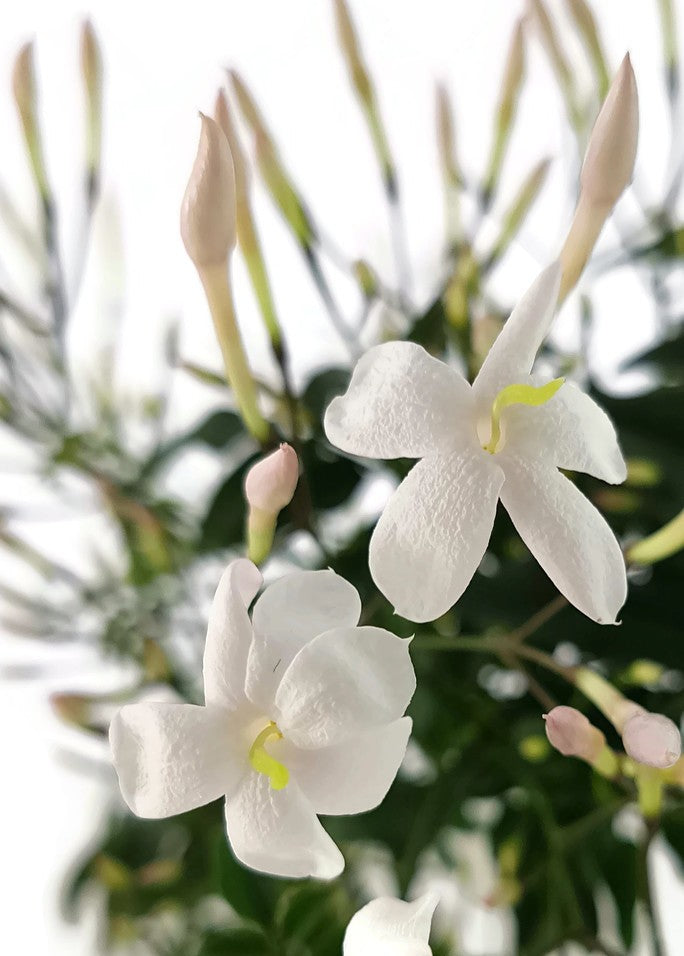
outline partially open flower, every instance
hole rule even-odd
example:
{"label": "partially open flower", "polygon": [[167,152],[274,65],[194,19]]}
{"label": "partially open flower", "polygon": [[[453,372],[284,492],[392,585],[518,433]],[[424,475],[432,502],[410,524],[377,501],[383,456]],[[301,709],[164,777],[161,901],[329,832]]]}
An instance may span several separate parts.
{"label": "partially open flower", "polygon": [[432,952],[428,944],[433,913],[440,899],[435,893],[428,893],[413,902],[409,903],[387,897],[375,899],[354,915],[347,928],[343,946],[343,956],[431,956]]}
{"label": "partially open flower", "polygon": [[560,267],[555,263],[543,271],[513,311],[485,359],[472,387],[456,370],[439,361],[415,343],[395,341],[372,348],[358,362],[346,393],[332,401],[325,414],[325,431],[331,443],[349,453],[372,458],[421,458],[388,502],[370,541],[369,564],[375,582],[401,615],[417,622],[431,621],[446,612],[461,596],[482,560],[490,538],[499,497],[525,543],[561,592],[580,610],[599,623],[613,623],[627,593],[625,562],[617,539],[599,512],[559,469],[585,472],[616,484],[625,480],[626,468],[611,421],[589,396],[562,379],[541,380],[531,374],[535,356],[550,328],[558,294]]}
{"label": "partially open flower", "polygon": [[295,572],[268,587],[255,604],[251,620],[247,610],[263,580],[253,563],[239,558],[222,575],[210,616],[204,659],[205,706],[146,702],[123,707],[110,725],[110,742],[124,800],[136,815],[149,818],[167,818],[224,797],[227,836],[238,860],[254,869],[286,877],[334,878],[345,868],[342,855],[316,816],[363,813],[382,802],[404,757],[412,721],[403,715],[416,687],[407,641],[377,627],[357,627],[361,606],[356,589],[332,571]]}
{"label": "partially open flower", "polygon": [[677,762],[681,754],[681,737],[679,729],[673,721],[664,715],[643,711],[635,714],[626,721],[622,737],[625,750],[630,757],[639,763],[659,769],[669,768]]}

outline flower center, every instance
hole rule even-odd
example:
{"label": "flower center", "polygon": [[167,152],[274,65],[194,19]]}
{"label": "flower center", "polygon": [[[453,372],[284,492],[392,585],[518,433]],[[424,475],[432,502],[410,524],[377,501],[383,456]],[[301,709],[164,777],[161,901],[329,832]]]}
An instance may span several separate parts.
{"label": "flower center", "polygon": [[283,790],[289,782],[289,772],[287,768],[268,753],[265,748],[265,743],[272,737],[281,740],[283,736],[275,722],[271,721],[258,735],[249,750],[250,763],[255,771],[269,777],[270,785],[273,790]]}
{"label": "flower center", "polygon": [[491,430],[489,442],[482,446],[484,450],[491,454],[496,453],[501,437],[501,416],[504,410],[512,405],[520,404],[534,407],[543,405],[553,397],[564,383],[565,379],[561,377],[541,386],[536,386],[521,384],[513,384],[506,387],[498,393],[492,405],[491,418]]}

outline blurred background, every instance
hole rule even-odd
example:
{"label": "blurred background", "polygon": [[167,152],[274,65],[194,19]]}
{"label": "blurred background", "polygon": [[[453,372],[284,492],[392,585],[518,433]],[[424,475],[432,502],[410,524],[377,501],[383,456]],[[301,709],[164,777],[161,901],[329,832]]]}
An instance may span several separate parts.
{"label": "blurred background", "polygon": [[[4,948],[16,954],[89,954],[108,944],[127,952],[281,952],[220,935],[242,907],[225,892],[229,916],[199,909],[239,877],[204,873],[202,860],[215,852],[204,817],[179,831],[121,830],[122,809],[102,732],[115,708],[131,693],[193,695],[209,600],[224,562],[242,548],[241,474],[257,450],[233,414],[201,285],[180,241],[178,214],[199,133],[198,110],[210,112],[228,67],[241,71],[316,224],[315,256],[327,293],[255,170],[253,201],[301,418],[319,539],[286,517],[267,578],[295,565],[318,566],[327,552],[368,599],[376,600],[364,565],[367,532],[401,473],[356,465],[331,453],[320,434],[320,412],[331,395],[344,389],[351,349],[334,324],[351,329],[352,355],[384,338],[408,335],[437,352],[459,352],[470,369],[517,298],[562,245],[574,209],[580,160],[607,81],[629,50],[640,90],[641,126],[636,178],[603,233],[592,264],[557,320],[547,361],[591,383],[626,430],[625,447],[642,465],[641,479],[618,491],[587,483],[609,520],[623,535],[651,532],[682,507],[681,203],[679,186],[684,150],[677,50],[684,37],[683,4],[592,1],[601,46],[598,57],[576,15],[585,5],[547,0],[560,62],[533,12],[519,2],[350,2],[395,162],[401,207],[390,211],[366,124],[353,94],[336,33],[333,5],[321,0],[200,0],[187,4],[26,2],[3,9],[0,42],[2,157],[0,168],[0,337],[3,425],[0,431],[0,538],[2,545],[0,648],[0,834]],[[405,863],[399,889],[437,881],[446,899],[438,953],[550,953],[553,940],[516,948],[512,896],[499,909],[481,905],[501,874],[501,847],[514,833],[539,856],[519,864],[532,870],[548,851],[514,829],[494,832],[514,784],[567,797],[555,816],[561,828],[602,800],[579,763],[519,750],[520,741],[539,734],[538,708],[513,670],[453,660],[463,691],[436,687],[444,659],[417,669],[443,706],[440,718],[418,699],[417,747],[398,794],[415,814],[426,789],[436,795],[426,811],[435,824],[422,843],[433,855]],[[609,673],[624,675],[634,658],[654,659],[658,679],[637,689],[679,722],[683,697],[681,562],[674,570],[635,581],[646,595],[616,634],[606,635],[571,610],[540,634],[548,648],[603,661]],[[470,633],[519,624],[553,594],[511,544],[512,531],[502,522],[488,568],[447,627]],[[586,924],[614,922],[612,952],[655,952],[643,922],[634,917],[629,852],[619,850],[612,876],[583,863],[570,879],[589,888],[579,901]],[[49,236],[12,96],[12,71],[21,45],[33,38],[40,117],[55,227]],[[240,328],[276,428],[289,438],[278,370],[244,263],[236,256],[233,273]],[[515,22],[525,13],[525,77],[491,202],[482,201],[506,58]],[[372,890],[397,887],[385,856],[393,804],[341,835],[359,850],[364,825],[374,840],[344,890],[352,912]],[[677,815],[653,860],[667,954],[680,953],[684,924],[678,846],[684,817]],[[85,16],[99,38],[103,67],[101,167],[88,166],[88,128],[79,48]],[[451,98],[457,175],[445,184],[436,125],[435,89],[440,82]],[[55,248],[66,302],[63,341],[53,340]],[[621,849],[638,843],[638,822],[626,816],[609,836]],[[283,953],[334,953],[295,930]],[[523,942],[549,903],[534,890],[521,930]],[[463,793],[450,805],[441,792],[457,793],[441,759],[451,748]],[[470,746],[501,765],[499,779],[475,771]],[[435,729],[448,714],[471,739],[442,740]],[[266,902],[295,927],[298,909],[283,898]],[[639,363],[631,361],[665,339],[669,345]],[[524,764],[546,779],[524,784]],[[312,912],[322,901],[313,896],[296,904]],[[78,873],[83,895],[63,889]],[[216,922],[217,949],[204,946]],[[346,902],[332,901],[342,926]],[[577,941],[566,953],[595,951]]]}

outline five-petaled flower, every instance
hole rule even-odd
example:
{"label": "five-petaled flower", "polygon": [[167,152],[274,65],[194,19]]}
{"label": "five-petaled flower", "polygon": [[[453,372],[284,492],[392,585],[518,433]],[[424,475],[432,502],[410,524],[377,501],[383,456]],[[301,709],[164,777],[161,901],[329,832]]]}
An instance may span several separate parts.
{"label": "five-petaled flower", "polygon": [[359,627],[360,599],[354,587],[330,570],[290,573],[268,587],[256,602],[251,621],[247,611],[263,580],[253,563],[240,558],[228,566],[221,579],[211,611],[204,657],[205,705],[145,703],[124,706],[111,724],[110,741],[124,799],[136,815],[157,818],[178,814],[224,796],[227,835],[236,857],[250,867],[279,876],[333,878],[345,868],[342,854],[317,819],[317,814],[354,814],[372,809],[382,801],[403,759],[411,728],[411,718],[402,716],[415,690],[415,676],[408,652],[409,642],[377,627]]}
{"label": "five-petaled flower", "polygon": [[428,944],[433,913],[440,899],[435,893],[429,893],[410,903],[387,897],[375,899],[355,914],[348,925],[343,946],[343,956],[428,956],[433,953]]}
{"label": "five-petaled flower", "polygon": [[448,610],[463,593],[486,552],[499,497],[525,543],[558,588],[580,610],[599,623],[614,623],[627,591],[625,563],[616,538],[602,516],[559,469],[585,472],[611,483],[623,482],[627,472],[612,423],[604,412],[580,389],[560,379],[544,383],[530,375],[535,357],[549,329],[558,296],[561,269],[556,263],[544,270],[514,310],[488,354],[472,387],[453,369],[410,342],[390,342],[371,349],[357,363],[347,393],[333,400],[325,415],[325,431],[332,444],[347,452],[369,458],[421,458],[387,504],[371,538],[369,564],[375,582],[403,617],[420,622],[433,620]]}

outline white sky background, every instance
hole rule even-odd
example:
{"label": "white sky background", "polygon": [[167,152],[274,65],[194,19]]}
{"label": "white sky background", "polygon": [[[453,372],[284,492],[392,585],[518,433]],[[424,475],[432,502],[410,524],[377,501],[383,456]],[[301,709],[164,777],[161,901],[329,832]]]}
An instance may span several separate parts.
{"label": "white sky background", "polygon": [[[111,215],[117,206],[125,255],[125,324],[121,350],[121,386],[138,393],[153,391],[159,375],[158,350],[167,319],[182,316],[182,356],[218,369],[220,361],[197,277],[183,251],[178,230],[178,208],[196,147],[199,109],[209,110],[225,65],[237,66],[252,86],[291,170],[323,227],[351,257],[366,256],[391,281],[392,264],[385,209],[375,162],[335,41],[330,4],[324,0],[196,0],[191,4],[94,0],[88,6],[69,0],[22,0],[0,14],[0,121],[3,132],[0,180],[30,221],[35,219],[32,194],[8,87],[12,58],[20,42],[37,34],[50,167],[60,200],[65,257],[72,265],[79,235],[77,180],[82,128],[77,55],[78,17],[90,14],[103,43],[106,67],[105,157],[104,196],[94,248],[70,330],[71,356],[75,369],[95,371],[94,357],[111,321],[113,277],[102,274],[101,256],[112,256]],[[458,148],[467,175],[482,170],[490,143],[491,119],[512,22],[524,5],[513,0],[419,0],[351,0],[400,170],[417,300],[427,302],[441,274],[442,199],[434,132],[434,82],[446,81],[455,101]],[[16,956],[76,956],[93,952],[86,931],[63,929],[56,914],[55,892],[65,865],[87,836],[110,793],[108,781],[86,776],[56,758],[56,741],[64,738],[45,705],[45,685],[0,681],[0,848],[0,897],[3,901],[0,940]],[[554,159],[551,177],[521,235],[510,269],[496,275],[492,291],[511,304],[562,243],[573,204],[566,185],[576,157],[560,98],[538,43],[529,44],[529,78],[503,181],[509,198],[531,165],[546,155]],[[670,148],[655,0],[595,0],[613,68],[629,48],[640,88],[642,111],[638,172],[647,199],[661,195]],[[307,368],[345,357],[286,231],[260,192],[258,208],[270,270],[299,380]],[[592,355],[596,368],[607,375],[620,360],[651,339],[655,328],[652,303],[636,276],[621,271],[594,285],[598,322]],[[241,322],[255,366],[268,373],[265,338],[240,266],[237,291]],[[89,688],[102,671],[73,651],[60,652],[50,689]],[[66,521],[30,531],[47,551],[64,556],[64,539],[77,533]],[[191,422],[205,396],[186,384],[177,392],[177,419]],[[0,636],[0,663],[33,660],[37,652]],[[570,348],[578,342],[573,306],[559,320],[558,336]],[[19,504],[31,504],[25,484],[5,477],[1,488]],[[0,223],[0,249],[12,277],[27,266],[8,252],[5,231]],[[341,283],[338,292],[352,317],[356,307],[353,294]],[[668,907],[672,934],[682,906]],[[615,237],[608,229],[602,248],[615,248]],[[628,196],[621,207],[627,221],[633,206]]]}

